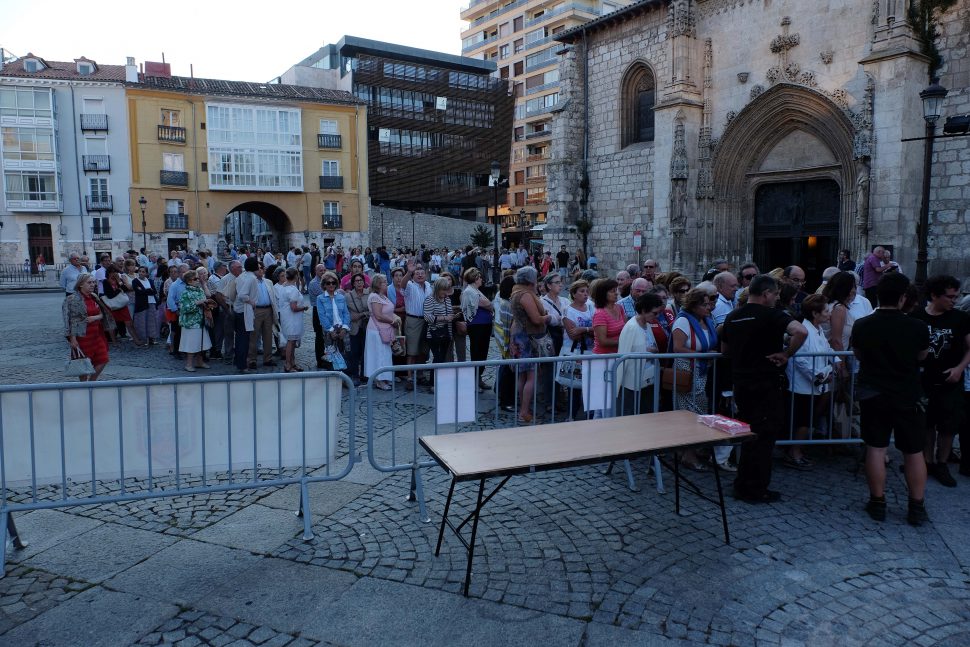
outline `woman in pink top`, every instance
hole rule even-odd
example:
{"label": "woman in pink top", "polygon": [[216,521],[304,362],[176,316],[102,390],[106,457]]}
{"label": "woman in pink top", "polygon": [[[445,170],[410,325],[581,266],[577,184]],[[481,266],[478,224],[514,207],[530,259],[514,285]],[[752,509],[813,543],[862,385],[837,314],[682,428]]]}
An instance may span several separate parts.
{"label": "woman in pink top", "polygon": [[618,296],[618,283],[611,279],[600,279],[593,282],[591,291],[596,311],[592,319],[594,340],[593,354],[609,354],[617,352],[619,338],[626,321],[626,317],[622,307],[617,304]]}
{"label": "woman in pink top", "polygon": [[[376,369],[392,364],[391,343],[399,333],[400,319],[394,312],[394,304],[387,296],[388,285],[386,277],[382,274],[375,274],[371,291],[367,299],[370,315],[367,325],[364,349],[364,375],[370,377]],[[391,374],[385,372],[376,377],[375,386],[382,390],[391,390]]]}

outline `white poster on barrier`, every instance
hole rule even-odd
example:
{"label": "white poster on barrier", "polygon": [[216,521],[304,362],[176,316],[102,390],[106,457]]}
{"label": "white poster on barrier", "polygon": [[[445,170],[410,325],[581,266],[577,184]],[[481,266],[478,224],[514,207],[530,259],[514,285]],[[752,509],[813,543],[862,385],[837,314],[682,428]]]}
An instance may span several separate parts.
{"label": "white poster on barrier", "polygon": [[72,482],[129,477],[192,475],[219,471],[258,468],[274,469],[304,465],[315,467],[333,462],[337,441],[337,418],[341,408],[342,385],[337,378],[186,382],[8,391],[0,393],[0,441],[3,451],[2,473],[8,487],[30,482],[32,473],[38,483]]}
{"label": "white poster on barrier", "polygon": [[473,422],[476,418],[477,378],[477,367],[473,367],[454,369],[435,369],[435,403],[437,424],[453,424],[463,422]]}
{"label": "white poster on barrier", "polygon": [[583,361],[582,374],[582,394],[585,411],[596,411],[611,408],[612,396],[612,390],[610,380],[610,373],[615,359],[595,359]]}

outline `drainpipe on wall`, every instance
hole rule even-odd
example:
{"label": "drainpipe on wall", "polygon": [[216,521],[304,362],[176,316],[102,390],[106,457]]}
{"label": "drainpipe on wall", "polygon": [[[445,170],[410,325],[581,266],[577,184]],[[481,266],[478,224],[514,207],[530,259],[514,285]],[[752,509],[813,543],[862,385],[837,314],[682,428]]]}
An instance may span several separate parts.
{"label": "drainpipe on wall", "polygon": [[[72,122],[74,127],[72,130],[72,140],[76,166],[75,173],[75,177],[78,193],[80,222],[82,242],[82,254],[87,255],[84,217],[86,209],[84,202],[80,179],[80,174],[84,172],[79,155],[79,150],[77,138],[80,126],[77,120],[75,101],[74,84],[70,82]],[[63,227],[63,211],[60,218]]]}

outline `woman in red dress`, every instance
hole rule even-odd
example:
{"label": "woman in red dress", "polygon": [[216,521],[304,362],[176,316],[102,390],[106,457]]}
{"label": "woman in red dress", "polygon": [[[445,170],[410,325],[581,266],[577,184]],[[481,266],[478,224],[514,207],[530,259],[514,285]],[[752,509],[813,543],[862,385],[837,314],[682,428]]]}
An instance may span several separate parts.
{"label": "woman in red dress", "polygon": [[96,293],[97,282],[92,275],[84,273],[79,276],[74,293],[65,298],[62,308],[65,326],[65,334],[72,348],[78,349],[91,360],[94,370],[93,374],[80,377],[80,381],[96,381],[109,360],[107,343],[104,334],[105,330],[113,332],[115,328],[115,322],[109,309],[101,302]]}

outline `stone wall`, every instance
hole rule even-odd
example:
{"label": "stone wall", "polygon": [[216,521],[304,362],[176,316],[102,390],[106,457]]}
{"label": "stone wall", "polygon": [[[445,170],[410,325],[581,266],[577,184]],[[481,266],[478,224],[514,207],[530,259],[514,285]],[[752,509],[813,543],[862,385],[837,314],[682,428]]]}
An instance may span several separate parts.
{"label": "stone wall", "polygon": [[[483,222],[463,220],[423,213],[414,212],[413,246],[418,247],[423,244],[430,247],[446,247],[450,249],[471,244],[471,234],[479,224],[487,224]],[[385,246],[389,248],[412,247],[412,216],[410,211],[393,209],[385,207],[383,211],[383,238]],[[381,246],[382,234],[382,208],[371,205],[369,217],[369,245],[374,248]]]}
{"label": "stone wall", "polygon": [[[966,250],[970,250],[970,136],[935,140],[931,183],[929,250],[929,273],[951,273],[962,279],[966,290],[970,290],[970,256]],[[940,84],[949,90],[944,104],[943,117],[937,127],[937,134],[942,134],[942,123],[946,117],[970,114],[970,59],[967,54],[970,43],[970,3],[963,2],[941,16],[939,29],[941,36],[938,46],[944,58],[944,65],[940,72]]]}

